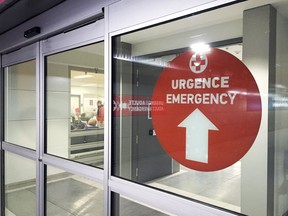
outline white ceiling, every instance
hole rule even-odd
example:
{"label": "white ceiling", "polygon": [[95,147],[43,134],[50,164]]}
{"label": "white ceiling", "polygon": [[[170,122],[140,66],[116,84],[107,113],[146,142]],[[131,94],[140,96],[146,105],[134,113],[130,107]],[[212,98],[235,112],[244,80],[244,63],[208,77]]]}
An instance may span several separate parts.
{"label": "white ceiling", "polygon": [[122,41],[124,41],[128,43],[135,44],[148,40],[160,38],[170,35],[186,32],[192,31],[198,29],[212,27],[218,24],[222,24],[227,22],[231,22],[237,20],[241,20],[243,16],[243,11],[249,9],[257,7],[268,4],[270,4],[274,6],[280,14],[288,18],[288,0],[251,0],[249,1],[242,2],[233,5],[197,15],[184,19],[162,25],[157,26],[153,28],[146,29],[142,31],[138,31],[132,34],[129,34],[122,37]]}
{"label": "white ceiling", "polygon": [[95,88],[104,88],[104,75],[103,71],[100,73],[94,73],[76,70],[71,70],[71,87],[75,87],[90,88],[88,87]]}
{"label": "white ceiling", "polygon": [[[209,43],[213,42],[222,41],[233,38],[242,37],[242,27],[243,11],[253,8],[265,5],[270,4],[276,8],[277,12],[288,19],[288,0],[249,0],[218,9],[196,15],[183,19],[146,29],[129,34],[123,35],[121,38],[122,41],[132,44],[132,55],[136,56],[187,47],[194,43],[201,42]],[[228,52],[228,50],[235,54],[240,59],[242,55],[242,49],[238,45],[234,46],[224,47]]]}

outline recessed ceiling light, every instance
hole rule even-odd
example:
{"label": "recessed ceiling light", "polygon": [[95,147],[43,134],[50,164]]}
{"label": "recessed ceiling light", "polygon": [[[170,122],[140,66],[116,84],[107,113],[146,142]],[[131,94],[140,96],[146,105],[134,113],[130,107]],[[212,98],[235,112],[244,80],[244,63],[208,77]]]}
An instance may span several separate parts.
{"label": "recessed ceiling light", "polygon": [[199,54],[209,52],[211,49],[209,45],[204,43],[195,43],[197,44],[193,44],[189,47],[191,48],[193,52],[197,53],[201,53]]}

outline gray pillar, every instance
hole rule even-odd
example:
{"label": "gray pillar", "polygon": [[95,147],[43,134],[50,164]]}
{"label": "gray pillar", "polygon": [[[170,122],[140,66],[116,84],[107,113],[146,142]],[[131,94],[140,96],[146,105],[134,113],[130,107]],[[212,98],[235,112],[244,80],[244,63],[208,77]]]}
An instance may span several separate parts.
{"label": "gray pillar", "polygon": [[[120,175],[122,177],[130,179],[132,178],[132,116],[120,116],[115,118],[113,132],[114,130],[114,149],[117,153],[115,158],[114,159],[117,164],[117,169],[114,168],[114,174]],[[127,60],[119,60],[114,60],[114,72],[115,70],[114,77],[113,92],[114,96],[132,96],[132,62]],[[121,42],[119,37],[115,43],[116,47],[113,54],[117,54],[124,58],[128,58],[131,57],[131,53],[132,45],[127,43]]]}
{"label": "gray pillar", "polygon": [[255,216],[268,216],[273,215],[274,207],[274,155],[275,113],[272,103],[275,89],[275,58],[276,36],[276,10],[270,5],[267,5],[248,10],[244,12],[243,25],[243,60],[254,76],[258,85],[260,91],[262,102],[262,119],[260,129],[257,137],[251,149],[243,159],[242,162],[241,197],[241,212],[248,215]]}

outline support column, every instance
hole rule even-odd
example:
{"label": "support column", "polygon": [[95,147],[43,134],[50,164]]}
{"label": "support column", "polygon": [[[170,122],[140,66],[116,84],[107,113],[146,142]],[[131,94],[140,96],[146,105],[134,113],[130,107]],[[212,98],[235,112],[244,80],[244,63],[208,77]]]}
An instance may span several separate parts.
{"label": "support column", "polygon": [[262,120],[258,135],[252,147],[242,161],[241,198],[241,212],[248,215],[255,216],[273,216],[274,200],[274,157],[275,117],[275,111],[272,105],[275,89],[275,59],[276,37],[276,10],[270,5],[266,5],[260,7],[244,11],[243,24],[243,60],[255,78],[260,91],[262,103]]}
{"label": "support column", "polygon": [[[122,112],[120,112],[120,116],[115,118],[113,130],[114,134],[114,151],[118,153],[113,158],[114,161],[113,164],[118,164],[116,169],[114,166],[113,174],[129,179],[132,179],[132,157],[131,159],[132,151],[132,116],[122,116]],[[120,55],[118,60],[116,57],[113,61],[114,61],[113,69],[119,72],[114,74],[115,76],[113,79],[113,96],[120,96],[120,99],[123,96],[132,95],[132,84],[133,86],[132,77],[132,62],[128,60],[131,55],[131,51],[132,49],[131,44],[121,42],[118,37],[114,42],[114,50],[113,54]],[[127,58],[127,60],[121,60],[121,58]],[[119,100],[120,103],[122,103],[122,99]],[[120,81],[115,83],[115,80]]]}

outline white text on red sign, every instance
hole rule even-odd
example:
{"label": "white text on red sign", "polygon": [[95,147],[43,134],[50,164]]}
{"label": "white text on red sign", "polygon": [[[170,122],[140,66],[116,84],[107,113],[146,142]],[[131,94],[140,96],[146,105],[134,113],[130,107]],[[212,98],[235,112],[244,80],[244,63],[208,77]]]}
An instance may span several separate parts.
{"label": "white text on red sign", "polygon": [[[190,93],[176,94],[170,93],[166,94],[166,103],[169,104],[223,104],[221,105],[228,104],[233,104],[237,93],[233,92],[229,92],[219,93],[195,93],[197,94]],[[180,90],[191,89],[222,89],[229,88],[229,76],[224,76],[222,77],[215,77],[187,79],[176,79],[171,81],[171,89],[175,90],[180,89]]]}

